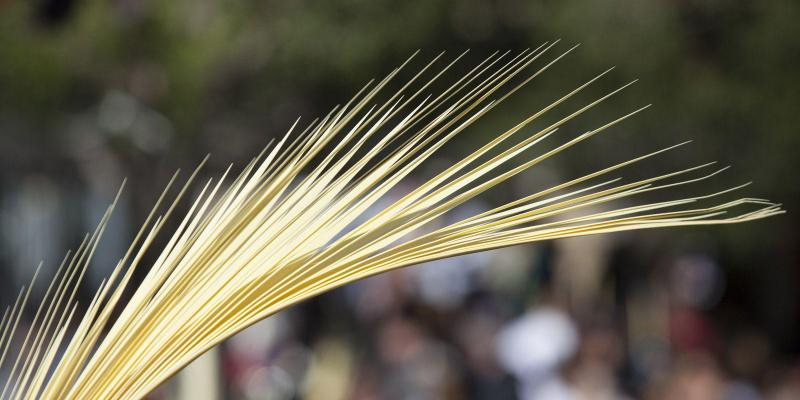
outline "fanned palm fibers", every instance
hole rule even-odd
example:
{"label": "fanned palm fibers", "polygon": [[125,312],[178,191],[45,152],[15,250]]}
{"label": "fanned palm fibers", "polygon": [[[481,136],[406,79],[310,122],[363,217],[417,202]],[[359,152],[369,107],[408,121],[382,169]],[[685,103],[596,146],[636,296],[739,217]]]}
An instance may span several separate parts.
{"label": "fanned palm fibers", "polygon": [[[75,295],[117,201],[109,207],[95,231],[64,258],[24,334],[20,333],[20,321],[33,284],[23,288],[12,307],[5,309],[0,326],[0,365],[9,372],[0,399],[136,399],[144,396],[205,351],[259,320],[310,297],[375,274],[440,258],[549,239],[658,227],[739,223],[783,213],[777,204],[753,198],[713,202],[739,187],[686,198],[630,206],[640,195],[704,181],[725,169],[708,172],[713,162],[629,183],[608,175],[685,144],[664,148],[562,183],[438,229],[429,228],[432,221],[516,175],[616,125],[644,109],[632,111],[588,132],[569,137],[558,129],[630,85],[623,86],[571,112],[561,112],[562,104],[607,74],[607,70],[564,95],[378,211],[379,201],[391,198],[390,191],[463,130],[573,50],[563,52],[524,75],[537,60],[548,57],[556,42],[514,55],[495,53],[438,93],[422,98],[464,54],[430,75],[442,56],[436,57],[384,101],[371,106],[405,64],[380,81],[368,83],[352,100],[298,132],[297,122],[280,141],[272,142],[231,181],[231,166],[218,181],[208,180],[137,287],[129,283],[143,256],[187,192],[205,159],[170,202],[166,199],[179,174],[175,173],[128,249],[88,305],[79,307]],[[565,116],[530,133],[534,121],[559,112]],[[548,146],[544,143],[564,134],[560,145]],[[624,199],[626,207],[608,205]]]}

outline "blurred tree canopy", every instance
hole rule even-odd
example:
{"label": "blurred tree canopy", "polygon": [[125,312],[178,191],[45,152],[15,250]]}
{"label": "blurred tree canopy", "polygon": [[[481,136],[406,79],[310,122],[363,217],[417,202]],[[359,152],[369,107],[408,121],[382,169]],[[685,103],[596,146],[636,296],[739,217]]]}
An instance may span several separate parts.
{"label": "blurred tree canopy", "polygon": [[[701,162],[710,159],[736,164],[732,176],[758,179],[753,192],[785,203],[790,213],[783,221],[757,224],[750,228],[726,232],[738,246],[763,247],[762,236],[772,236],[785,256],[796,258],[796,219],[791,212],[799,207],[797,186],[791,174],[798,169],[797,109],[800,102],[800,3],[790,0],[763,1],[681,0],[638,1],[628,0],[597,1],[427,0],[260,1],[180,0],[168,2],[137,0],[0,0],[0,147],[6,172],[34,167],[46,158],[54,170],[74,156],[74,132],[89,130],[108,135],[120,157],[149,159],[182,156],[194,163],[199,155],[212,151],[220,161],[247,158],[271,136],[279,135],[298,114],[311,119],[348,97],[369,78],[382,76],[419,48],[426,59],[445,49],[453,56],[470,47],[474,61],[497,49],[525,49],[556,38],[583,45],[538,84],[521,94],[502,115],[490,117],[489,123],[501,125],[614,64],[613,79],[622,82],[639,76],[641,83],[614,103],[613,113],[595,117],[598,122],[652,101],[656,107],[583,154],[607,154],[609,159],[692,138],[697,143],[675,157]],[[132,113],[148,117],[115,124],[103,115],[126,116]],[[584,156],[564,160],[566,166],[588,162]],[[495,133],[484,130],[469,137],[475,139]],[[147,164],[136,164],[144,170],[135,173],[147,174]]]}

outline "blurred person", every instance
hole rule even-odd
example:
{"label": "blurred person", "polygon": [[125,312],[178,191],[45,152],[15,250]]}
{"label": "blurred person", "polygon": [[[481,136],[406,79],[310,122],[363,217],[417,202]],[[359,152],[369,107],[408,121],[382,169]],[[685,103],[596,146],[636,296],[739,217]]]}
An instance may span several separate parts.
{"label": "blurred person", "polygon": [[618,372],[623,359],[623,355],[620,338],[617,332],[609,326],[593,326],[583,331],[581,335],[581,342],[577,354],[564,371],[566,383],[570,387],[571,399],[601,400],[626,399],[618,384]]}
{"label": "blurred person", "polygon": [[458,345],[463,357],[465,381],[467,390],[471,399],[512,399],[516,397],[513,378],[500,366],[492,344],[496,341],[496,336],[502,326],[500,317],[496,310],[487,310],[488,307],[477,307],[473,306],[465,310],[464,314],[453,327],[455,341]]}
{"label": "blurred person", "polygon": [[324,337],[314,345],[310,364],[304,380],[302,392],[305,399],[312,400],[344,400],[350,398],[351,394],[353,373],[355,365],[353,350],[345,341],[338,338]]}
{"label": "blurred person", "polygon": [[719,339],[712,322],[706,312],[718,303],[724,290],[724,274],[717,262],[711,257],[704,253],[682,255],[676,259],[669,268],[670,312],[670,342],[674,351],[682,352],[712,350],[717,346]]}
{"label": "blurred person", "polygon": [[[590,235],[563,239],[554,242],[555,252],[553,270],[553,289],[562,295],[571,312],[590,312],[601,295],[601,289],[603,278],[607,272],[608,262],[614,245],[618,238],[611,235]],[[601,208],[586,210],[592,212],[602,212],[607,210]],[[571,214],[567,214],[564,218],[570,218]]]}
{"label": "blurred person", "polygon": [[505,326],[497,337],[496,348],[499,361],[519,382],[518,395],[522,400],[557,399],[573,399],[575,395],[560,374],[561,369],[576,352],[579,342],[579,334],[576,324],[564,311],[552,305],[542,305],[531,309]]}
{"label": "blurred person", "polygon": [[[493,267],[490,262],[492,258],[491,252],[478,252],[470,254],[428,262],[408,269],[409,274],[413,277],[414,288],[420,300],[439,310],[452,310],[461,305],[469,294],[476,289],[481,270]],[[432,226],[426,229],[440,228],[488,210],[490,208],[479,200],[473,200],[455,209],[438,220],[438,226]]]}
{"label": "blurred person", "polygon": [[416,320],[404,316],[394,315],[383,322],[379,328],[376,339],[378,354],[386,370],[382,378],[385,398],[394,399],[455,399],[462,398],[466,395],[460,387],[451,349],[444,343],[430,335]]}
{"label": "blurred person", "polygon": [[726,380],[716,361],[707,353],[688,353],[680,356],[675,360],[670,369],[664,377],[654,380],[647,392],[647,398],[651,400],[721,400],[725,399]]}
{"label": "blurred person", "polygon": [[366,360],[362,360],[359,364],[359,368],[351,395],[351,400],[379,400],[384,398],[381,391],[381,376],[376,366]]}
{"label": "blurred person", "polygon": [[[43,275],[50,276],[54,273],[58,261],[63,257],[62,245],[65,228],[65,218],[62,204],[65,196],[57,182],[50,179],[46,176],[37,174],[29,174],[18,180],[0,199],[0,251],[6,253],[11,280],[2,284],[9,285],[1,296],[7,303],[16,291],[30,280],[32,270],[42,261]],[[42,289],[37,287],[37,291]]]}
{"label": "blurred person", "polygon": [[763,332],[756,328],[749,328],[741,331],[732,333],[725,345],[725,363],[733,381],[730,386],[729,395],[732,398],[746,400],[761,398],[758,388],[755,383],[761,381],[770,364],[772,354],[772,350],[767,337]]}
{"label": "blurred person", "polygon": [[398,270],[385,273],[356,282],[343,288],[349,308],[353,310],[355,318],[360,322],[368,324],[392,314],[401,310],[404,304],[408,302],[408,298],[411,294],[409,279],[406,270]]}
{"label": "blurred person", "polygon": [[653,400],[759,400],[763,398],[760,389],[750,381],[742,379],[732,379],[730,375],[725,372],[713,355],[707,352],[690,352],[678,355],[667,374],[659,379],[654,379],[647,393],[647,398]]}
{"label": "blurred person", "polygon": [[223,357],[225,376],[229,386],[230,398],[246,400],[255,399],[290,399],[296,396],[309,363],[310,355],[308,349],[298,342],[294,334],[290,329],[292,325],[289,313],[281,313],[257,323],[227,341]]}
{"label": "blurred person", "polygon": [[767,381],[767,386],[765,396],[765,400],[793,400],[800,399],[800,363],[794,363],[796,365],[774,373]]}

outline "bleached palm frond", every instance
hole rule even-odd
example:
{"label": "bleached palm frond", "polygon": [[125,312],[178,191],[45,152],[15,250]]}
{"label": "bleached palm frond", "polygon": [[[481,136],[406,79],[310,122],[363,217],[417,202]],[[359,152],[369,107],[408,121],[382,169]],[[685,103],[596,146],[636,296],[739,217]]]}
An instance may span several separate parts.
{"label": "bleached palm frond", "polygon": [[[31,290],[23,288],[15,304],[6,310],[0,326],[0,365],[8,371],[0,399],[135,399],[143,397],[198,356],[251,324],[305,299],[368,276],[435,259],[542,240],[646,228],[735,223],[763,218],[783,212],[777,205],[765,200],[749,198],[713,203],[715,198],[739,187],[694,197],[633,205],[592,213],[586,211],[624,199],[632,202],[642,194],[659,191],[669,193],[677,186],[702,181],[718,173],[705,164],[631,182],[609,177],[614,172],[680,146],[658,150],[567,181],[438,229],[427,229],[429,223],[471,199],[641,111],[632,111],[587,132],[572,136],[555,130],[623,89],[626,85],[586,104],[545,127],[530,132],[533,122],[557,112],[563,103],[605,75],[607,70],[536,112],[377,212],[372,212],[380,200],[450,140],[573,49],[542,63],[554,43],[516,55],[494,54],[435,95],[422,98],[460,57],[431,74],[441,56],[428,63],[386,101],[370,107],[401,69],[397,68],[382,81],[368,83],[352,100],[300,131],[296,123],[280,141],[272,143],[235,177],[229,180],[231,168],[218,180],[208,180],[138,286],[129,283],[142,258],[199,171],[195,170],[172,202],[166,201],[174,176],[112,274],[101,285],[81,316],[77,311],[76,292],[114,208],[112,203],[93,234],[89,234],[74,253],[68,253],[38,306],[29,329],[21,335],[19,322]],[[562,136],[558,146],[545,145]],[[538,60],[543,64],[524,75]]]}

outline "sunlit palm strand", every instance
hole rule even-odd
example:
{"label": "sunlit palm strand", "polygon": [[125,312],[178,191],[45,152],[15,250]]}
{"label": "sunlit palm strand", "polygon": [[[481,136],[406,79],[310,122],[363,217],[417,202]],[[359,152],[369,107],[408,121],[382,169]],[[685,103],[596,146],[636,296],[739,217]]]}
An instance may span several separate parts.
{"label": "sunlit palm strand", "polygon": [[[12,390],[12,394],[16,389],[17,384],[23,388],[27,385],[29,379],[33,379],[36,383],[40,374],[32,368],[39,362],[40,356],[46,359],[49,353],[49,348],[43,348],[44,341],[55,319],[56,309],[54,305],[60,303],[58,300],[54,301],[52,300],[60,297],[64,293],[67,281],[61,273],[67,274],[68,269],[65,269],[66,263],[70,256],[70,252],[69,251],[62,261],[42,301],[41,305],[47,305],[47,310],[44,317],[43,323],[37,327],[35,321],[31,326],[30,331],[38,330],[37,331],[32,347],[33,351],[26,361],[22,379],[14,382],[15,386]],[[48,297],[51,291],[53,283],[57,283],[56,291],[53,293],[53,297]],[[56,326],[59,326],[63,321],[60,320]],[[21,350],[18,354],[21,357],[23,353]]]}
{"label": "sunlit palm strand", "polygon": [[143,397],[205,351],[259,320],[310,297],[375,274],[436,259],[543,240],[638,229],[736,223],[782,214],[780,206],[759,198],[740,198],[706,206],[698,205],[744,188],[747,184],[696,196],[636,204],[635,199],[709,180],[728,167],[707,172],[708,163],[630,182],[608,175],[682,146],[685,142],[633,158],[547,188],[434,230],[428,227],[459,206],[531,168],[615,126],[646,108],[642,107],[578,135],[569,135],[566,125],[631,85],[635,80],[594,99],[529,133],[529,127],[610,74],[609,68],[549,103],[386,206],[378,207],[404,181],[450,141],[568,55],[575,47],[558,53],[531,72],[525,72],[555,49],[558,40],[516,54],[495,52],[437,93],[430,93],[466,55],[465,51],[440,67],[445,53],[435,56],[383,100],[378,100],[414,59],[414,55],[383,79],[369,81],[347,102],[301,129],[298,119],[281,139],[272,141],[231,180],[232,164],[219,179],[208,179],[136,288],[130,286],[131,279],[157,235],[164,229],[208,158],[200,163],[170,202],[166,199],[179,174],[174,174],[122,257],[85,308],[79,308],[76,294],[120,194],[103,216],[96,230],[63,259],[35,312],[29,330],[17,333],[34,281],[24,287],[0,320],[0,365],[9,372],[0,399],[133,399]]}
{"label": "sunlit palm strand", "polygon": [[[419,151],[448,129],[452,125],[463,117],[483,100],[499,88],[504,83],[518,74],[528,65],[554,45],[547,46],[543,45],[533,51],[528,59],[523,58],[524,52],[511,60],[458,100],[453,103],[448,110],[444,112],[436,119],[418,132],[403,145],[398,148],[408,150],[406,155],[395,164],[400,166],[407,160],[416,156]],[[428,150],[427,154],[415,158],[420,162],[425,159],[431,153],[442,146],[462,129],[455,129],[450,131],[447,137]],[[431,133],[431,130],[455,112],[460,106],[469,102],[472,101],[471,105],[467,107],[446,124]],[[554,63],[555,59],[528,78],[529,80],[541,73]],[[479,76],[490,68],[495,62],[491,62],[475,76]],[[497,102],[486,106],[482,113],[488,112]],[[408,124],[401,133],[411,128],[414,124]],[[556,58],[559,59],[569,53],[571,49]],[[473,115],[472,120],[476,119],[483,114]],[[473,81],[473,77],[466,81],[465,85]],[[389,186],[394,183],[386,181],[385,185]],[[415,165],[409,165],[406,169],[411,169]],[[467,76],[477,69],[476,66]],[[410,146],[413,141],[417,146]],[[521,66],[519,64],[523,61],[527,61]],[[505,52],[500,59],[509,53]],[[422,115],[427,116],[428,111]],[[395,149],[395,153],[401,151]],[[477,96],[483,94],[482,98]],[[445,101],[451,97],[447,96]],[[420,138],[424,139],[419,143]]]}
{"label": "sunlit palm strand", "polygon": [[[64,304],[58,325],[59,333],[52,340],[50,344],[50,359],[55,356],[54,352],[58,350],[62,340],[66,339],[66,331],[77,307],[77,302],[75,298],[79,286],[87,270],[93,254],[100,240],[121,192],[121,188],[111,206],[107,209],[96,230],[82,245],[75,253],[70,261],[69,276],[62,295],[66,294],[67,298],[60,298],[56,305]],[[76,332],[68,339],[68,343],[53,375],[53,388],[58,386],[58,380],[63,379],[63,371],[77,368],[81,363],[81,359],[75,356],[78,344],[89,340],[84,333],[85,329],[94,322],[94,311],[99,304],[100,297],[106,292],[104,282],[97,293],[93,301],[82,318]],[[38,373],[47,374],[47,369],[43,370],[40,364]],[[33,392],[39,389],[38,386],[33,386],[29,392]]]}
{"label": "sunlit palm strand", "polygon": [[[23,356],[28,350],[28,357],[34,360],[38,359],[39,353],[37,346],[39,342],[39,336],[43,333],[40,328],[33,338],[30,348],[26,348],[35,330],[30,328],[26,334],[17,354],[17,357],[11,369],[10,376],[14,376],[17,371]],[[45,316],[42,316],[42,312],[45,306],[55,284],[58,280],[58,274],[63,266],[63,262],[55,276],[50,282],[43,298],[43,300],[38,306],[31,324],[32,327],[36,327],[39,322],[40,315],[46,320],[49,316],[49,310]],[[16,387],[20,385],[24,386],[29,378],[28,367],[27,362],[17,380],[7,380],[2,390],[2,394],[0,394],[0,398],[4,397],[6,392],[10,389],[12,394],[16,391]],[[46,323],[43,320],[42,324]]]}
{"label": "sunlit palm strand", "polygon": [[[87,236],[82,243],[79,251],[72,260],[71,266],[76,268],[70,268],[71,274],[64,280],[63,276],[60,280],[59,286],[66,289],[60,292],[59,300],[54,304],[59,304],[64,299],[63,295],[69,293],[67,304],[63,309],[59,323],[61,327],[68,312],[67,308],[74,298],[76,287],[71,291],[65,290],[70,288],[72,283],[81,279],[90,258],[84,256],[91,247],[93,251],[94,245],[101,235],[103,227],[111,213],[106,212],[100,224],[91,237]],[[25,304],[31,288],[38,274],[39,270],[37,267],[37,270],[21,304],[18,301],[15,305],[16,315],[17,319],[8,338],[7,346],[9,345],[20,316]],[[13,372],[10,372],[3,390],[7,391],[11,382],[19,383],[19,379],[14,379],[16,370],[17,369],[12,367]],[[19,356],[26,355],[27,347],[23,344],[17,351]],[[29,331],[39,330],[34,322]],[[30,358],[26,356],[25,367],[26,370],[29,363]],[[0,360],[0,367],[4,361]],[[27,340],[28,335],[26,335],[25,344]],[[75,276],[78,271],[80,275]]]}

